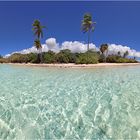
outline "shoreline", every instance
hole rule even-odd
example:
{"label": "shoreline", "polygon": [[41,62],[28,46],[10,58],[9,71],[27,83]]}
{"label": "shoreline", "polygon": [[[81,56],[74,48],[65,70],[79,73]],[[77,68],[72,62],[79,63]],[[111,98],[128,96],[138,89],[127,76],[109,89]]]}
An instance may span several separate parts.
{"label": "shoreline", "polygon": [[114,67],[121,66],[140,66],[140,63],[105,63],[91,64],[79,64],[69,63],[65,64],[67,63],[57,64],[40,64],[26,63],[4,63],[2,64],[7,64],[21,66],[28,66],[43,67],[51,67],[66,68],[90,68],[105,67],[112,67],[116,66]]}

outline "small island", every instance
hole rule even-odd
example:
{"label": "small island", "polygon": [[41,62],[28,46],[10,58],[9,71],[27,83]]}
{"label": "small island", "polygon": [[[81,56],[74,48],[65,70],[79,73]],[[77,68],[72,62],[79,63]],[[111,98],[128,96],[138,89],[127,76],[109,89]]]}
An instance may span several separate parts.
{"label": "small island", "polygon": [[41,39],[43,38],[43,29],[47,27],[44,26],[40,24],[42,23],[38,20],[35,20],[32,25],[35,39],[34,42],[34,47],[36,48],[37,52],[35,53],[32,52],[28,53],[12,53],[10,56],[6,57],[3,58],[1,55],[0,59],[0,63],[26,63],[45,64],[61,64],[65,63],[84,64],[88,64],[107,63],[138,63],[135,56],[131,57],[132,58],[126,56],[129,56],[129,51],[127,50],[124,52],[123,53],[119,51],[116,53],[115,54],[111,53],[110,52],[109,48],[109,44],[106,43],[102,44],[101,45],[97,50],[97,48],[95,49],[90,46],[90,35],[95,29],[96,22],[93,21],[90,13],[85,13],[82,21],[81,28],[83,33],[87,33],[88,40],[87,45],[87,50],[82,52],[71,52],[71,50],[67,49],[61,49],[61,47],[57,53],[51,50],[51,49],[46,52],[47,51],[43,52],[42,49],[43,47],[41,43]]}
{"label": "small island", "polygon": [[[123,56],[123,57],[119,55],[108,55],[106,58],[103,53],[102,55],[100,52],[91,51],[91,50],[87,52],[83,53],[71,53],[71,51],[69,50],[63,50],[58,53],[54,53],[53,51],[43,52],[41,58],[42,56],[42,60],[40,64],[39,54],[35,53],[23,54],[15,53],[17,54],[12,54],[10,57],[6,58],[0,58],[0,63],[18,63],[25,64],[25,63],[29,65],[34,64],[42,65],[43,67],[43,64],[50,64],[45,66],[59,66],[62,64],[63,67],[65,63],[65,66],[72,66],[82,64],[87,64],[84,66],[92,66],[89,64],[100,64],[101,66],[110,65],[114,65],[118,64],[119,65],[120,63],[124,65],[124,63],[130,64],[133,63],[138,63],[139,65],[138,61],[133,58],[128,58]],[[96,65],[92,65],[94,66]]]}

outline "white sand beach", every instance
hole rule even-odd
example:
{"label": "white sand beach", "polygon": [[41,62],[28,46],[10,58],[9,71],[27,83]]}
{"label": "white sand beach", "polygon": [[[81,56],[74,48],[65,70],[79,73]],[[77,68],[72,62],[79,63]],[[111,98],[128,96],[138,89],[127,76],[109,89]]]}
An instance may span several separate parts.
{"label": "white sand beach", "polygon": [[120,66],[140,66],[140,63],[105,63],[91,64],[79,64],[69,63],[65,64],[67,63],[55,64],[43,64],[45,63],[41,64],[26,63],[7,63],[11,65],[25,66],[29,66],[42,67],[52,67],[67,68],[88,68],[103,67],[110,67],[114,66],[112,67],[117,66],[115,67]]}

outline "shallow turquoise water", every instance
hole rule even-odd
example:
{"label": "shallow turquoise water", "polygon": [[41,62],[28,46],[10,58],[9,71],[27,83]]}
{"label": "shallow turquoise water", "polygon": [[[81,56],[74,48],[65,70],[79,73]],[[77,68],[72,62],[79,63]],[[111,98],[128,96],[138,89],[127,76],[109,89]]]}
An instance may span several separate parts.
{"label": "shallow turquoise water", "polygon": [[20,66],[0,65],[0,139],[16,139],[20,140],[51,139],[111,139],[140,139],[140,66],[122,67],[84,69],[76,68],[78,69],[58,68],[43,68]]}

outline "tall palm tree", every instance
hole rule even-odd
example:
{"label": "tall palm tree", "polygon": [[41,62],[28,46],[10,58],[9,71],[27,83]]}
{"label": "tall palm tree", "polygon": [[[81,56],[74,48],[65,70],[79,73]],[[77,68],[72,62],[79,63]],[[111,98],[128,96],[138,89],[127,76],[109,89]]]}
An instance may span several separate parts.
{"label": "tall palm tree", "polygon": [[92,21],[92,17],[91,14],[87,13],[86,13],[83,18],[82,23],[82,29],[83,33],[89,32],[88,33],[88,39],[87,52],[89,49],[90,35],[91,32],[94,31],[95,25],[97,23]]}
{"label": "tall palm tree", "polygon": [[43,38],[43,28],[45,28],[45,26],[42,26],[39,20],[35,20],[33,24],[32,23],[34,34],[37,39],[35,39],[34,44],[36,47],[38,51],[39,49],[40,56],[40,60],[42,63],[42,48],[41,44],[40,39]]}
{"label": "tall palm tree", "polygon": [[[104,54],[105,60],[106,63],[106,55],[108,51],[108,44],[103,44],[100,46],[100,50],[102,54],[103,56]],[[106,54],[105,55],[105,53],[106,53]]]}

